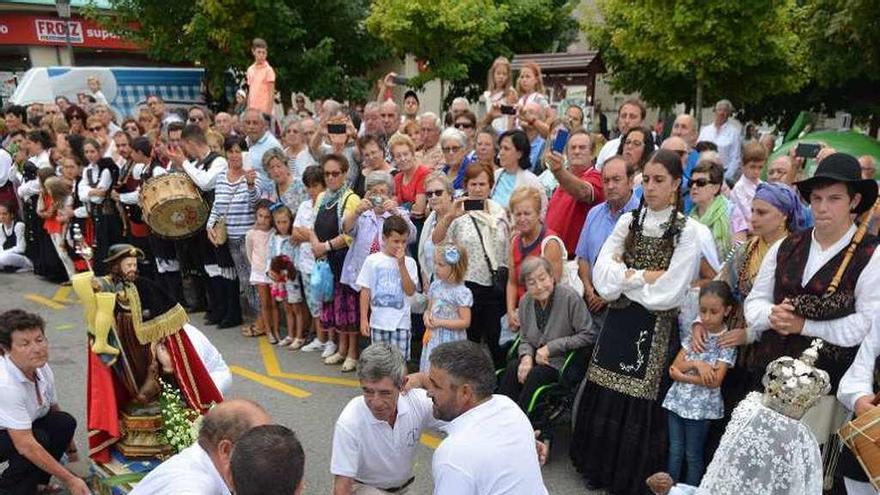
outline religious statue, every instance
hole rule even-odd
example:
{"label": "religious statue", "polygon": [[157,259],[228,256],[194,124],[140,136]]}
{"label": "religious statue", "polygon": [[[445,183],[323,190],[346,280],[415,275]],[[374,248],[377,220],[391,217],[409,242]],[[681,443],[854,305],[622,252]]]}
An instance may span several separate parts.
{"label": "religious statue", "polygon": [[142,251],[128,243],[111,246],[105,262],[108,276],[97,277],[91,272],[80,273],[72,279],[73,288],[83,305],[89,334],[88,395],[87,408],[90,456],[97,462],[108,462],[110,457],[109,447],[114,446],[125,456],[141,458],[160,457],[171,453],[170,447],[158,433],[162,426],[162,418],[158,399],[161,389],[160,380],[177,388],[187,407],[199,414],[204,414],[212,404],[222,402],[222,397],[185,332],[181,330],[188,321],[186,311],[149,280],[138,276],[137,264],[144,256]]}

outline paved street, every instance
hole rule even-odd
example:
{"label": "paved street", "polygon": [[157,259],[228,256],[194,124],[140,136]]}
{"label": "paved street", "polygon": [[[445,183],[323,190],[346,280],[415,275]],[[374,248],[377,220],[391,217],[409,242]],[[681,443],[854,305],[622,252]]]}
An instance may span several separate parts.
{"label": "paved street", "polygon": [[[220,331],[202,324],[201,314],[191,315],[192,323],[204,331],[222,353],[233,372],[234,382],[229,396],[250,399],[264,406],[276,421],[293,429],[302,441],[306,452],[306,494],[328,494],[333,480],[329,471],[333,426],[338,413],[350,399],[358,394],[358,386],[353,374],[341,374],[336,367],[322,365],[318,355],[274,349],[263,339],[244,338],[234,329]],[[50,339],[50,363],[55,373],[61,405],[80,421],[77,436],[80,447],[86,447],[85,412],[85,331],[82,324],[82,313],[69,290],[40,280],[32,274],[0,275],[0,311],[18,307],[41,314],[47,320],[47,333]],[[545,482],[551,494],[584,494],[580,478],[572,467],[567,454],[568,427],[561,427],[557,433],[549,464],[544,469]],[[439,441],[439,437],[425,435],[416,462],[413,494],[431,494],[430,464],[433,448]],[[81,462],[75,469],[82,471],[87,468]]]}

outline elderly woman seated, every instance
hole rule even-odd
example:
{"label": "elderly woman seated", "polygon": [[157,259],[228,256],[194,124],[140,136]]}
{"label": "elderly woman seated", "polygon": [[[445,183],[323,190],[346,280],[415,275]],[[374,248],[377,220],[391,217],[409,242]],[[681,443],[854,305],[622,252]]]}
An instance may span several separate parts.
{"label": "elderly woman seated", "polygon": [[[530,257],[523,262],[518,279],[528,289],[520,302],[518,310],[520,322],[520,341],[516,361],[511,360],[500,382],[499,393],[506,395],[519,404],[530,417],[536,430],[543,430],[545,438],[547,433],[545,425],[539,424],[543,415],[538,411],[528,411],[533,395],[542,386],[559,382],[568,353],[583,348],[588,345],[588,332],[591,326],[591,318],[584,301],[573,289],[556,283],[552,274],[552,267],[549,261],[539,257]],[[571,369],[572,377],[576,383],[582,376],[574,376],[578,367],[582,375],[582,364]]]}

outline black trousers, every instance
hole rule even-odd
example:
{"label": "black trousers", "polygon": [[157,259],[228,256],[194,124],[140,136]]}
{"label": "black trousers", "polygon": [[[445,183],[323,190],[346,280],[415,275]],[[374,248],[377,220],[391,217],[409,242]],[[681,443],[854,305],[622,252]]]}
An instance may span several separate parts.
{"label": "black trousers", "polygon": [[495,368],[499,369],[505,366],[506,362],[505,355],[499,344],[501,329],[500,319],[506,311],[505,303],[501,297],[494,293],[492,287],[484,286],[471,282],[466,282],[465,286],[471,290],[474,302],[471,313],[471,324],[467,331],[468,340],[477,343],[485,342],[489,349]]}
{"label": "black trousers", "polygon": [[527,376],[523,384],[518,381],[519,358],[509,360],[507,368],[501,379],[499,386],[499,393],[504,395],[515,401],[528,416],[535,429],[543,429],[544,425],[535,423],[543,416],[542,411],[536,410],[529,414],[528,407],[536,391],[542,386],[559,382],[560,374],[558,370],[550,366],[535,364]]}
{"label": "black trousers", "polygon": [[[32,495],[37,493],[37,485],[49,483],[50,475],[44,472],[19,453],[15,448],[8,432],[4,429],[0,434],[0,458],[5,458],[9,463],[8,468],[0,474],[0,495]],[[55,459],[59,460],[66,451],[76,430],[76,420],[68,413],[61,411],[50,411],[47,415],[33,422],[32,427],[33,436],[42,447]]]}

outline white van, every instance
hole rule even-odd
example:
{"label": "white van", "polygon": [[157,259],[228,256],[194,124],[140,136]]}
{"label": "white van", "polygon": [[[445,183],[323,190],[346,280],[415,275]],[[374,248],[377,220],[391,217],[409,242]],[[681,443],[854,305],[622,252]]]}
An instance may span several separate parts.
{"label": "white van", "polygon": [[191,68],[113,67],[42,67],[29,69],[20,79],[19,85],[8,101],[13,104],[24,105],[37,102],[46,103],[53,102],[56,97],[65,96],[73,103],[77,103],[77,93],[89,92],[86,79],[91,76],[97,77],[101,84],[101,90],[119,119],[136,115],[138,106],[144,103],[149,95],[158,94],[171,106],[185,106],[205,103],[201,90],[201,83],[205,69]]}

